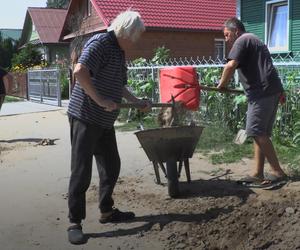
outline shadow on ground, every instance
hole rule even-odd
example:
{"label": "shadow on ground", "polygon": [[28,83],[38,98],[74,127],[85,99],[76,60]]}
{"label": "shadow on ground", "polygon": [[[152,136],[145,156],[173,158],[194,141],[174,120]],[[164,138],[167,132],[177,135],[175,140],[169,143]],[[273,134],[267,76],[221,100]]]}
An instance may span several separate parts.
{"label": "shadow on ground", "polygon": [[221,215],[231,214],[236,208],[236,206],[241,206],[246,202],[249,195],[254,193],[251,189],[239,186],[235,181],[229,180],[204,180],[195,180],[189,183],[185,182],[180,182],[180,189],[181,195],[176,199],[183,200],[195,197],[213,197],[211,198],[230,197],[235,196],[240,200],[239,204],[227,205],[223,207],[212,207],[204,212],[202,213],[170,213],[155,215],[150,215],[137,217],[133,220],[125,223],[128,224],[140,222],[144,224],[128,229],[118,229],[114,231],[108,231],[100,233],[86,233],[85,236],[87,240],[90,238],[113,237],[135,235],[139,235],[151,230],[154,225],[159,225],[160,232],[167,224],[175,222],[194,223],[206,223],[214,220]]}

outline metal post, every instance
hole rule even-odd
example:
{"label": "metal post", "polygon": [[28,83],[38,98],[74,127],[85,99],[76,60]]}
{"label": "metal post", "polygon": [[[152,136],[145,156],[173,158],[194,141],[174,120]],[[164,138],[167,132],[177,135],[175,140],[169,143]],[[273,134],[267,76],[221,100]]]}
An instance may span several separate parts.
{"label": "metal post", "polygon": [[30,100],[30,72],[31,71],[27,70],[27,100]]}
{"label": "metal post", "polygon": [[40,75],[39,73],[40,87],[40,102],[43,103],[43,89],[44,85],[43,87],[44,83],[43,85],[42,75],[42,71],[39,71]]}
{"label": "metal post", "polygon": [[[154,75],[154,69],[152,66],[151,71],[151,77],[153,81],[154,82],[155,82]],[[152,88],[152,100],[154,100],[154,96],[155,88]]]}
{"label": "metal post", "polygon": [[57,91],[57,95],[58,105],[60,107],[62,106],[61,95],[61,91],[60,76],[60,71],[57,67],[56,72],[56,81],[57,85],[56,87]]}

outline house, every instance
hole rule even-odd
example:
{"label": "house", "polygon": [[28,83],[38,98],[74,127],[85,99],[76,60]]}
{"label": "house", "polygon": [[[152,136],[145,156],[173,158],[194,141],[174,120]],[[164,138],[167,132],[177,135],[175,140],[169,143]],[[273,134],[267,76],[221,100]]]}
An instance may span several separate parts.
{"label": "house", "polygon": [[300,51],[300,0],[239,0],[238,7],[241,19],[245,25],[247,31],[254,33],[267,45],[272,54],[292,55],[295,52]]}
{"label": "house", "polygon": [[59,41],[59,39],[62,28],[67,12],[67,10],[63,9],[41,8],[29,7],[27,11],[23,27],[23,29],[20,41],[20,46],[26,46],[26,44],[34,44],[41,53],[44,59],[51,63],[54,63],[66,57],[69,53],[69,43],[65,41]]}
{"label": "house", "polygon": [[216,57],[223,58],[225,54],[225,45],[222,30],[223,23],[229,17],[236,16],[236,0],[228,0],[224,1],[212,0],[187,0],[183,1],[173,0],[164,1],[158,0],[136,1],[138,0],[71,0],[61,35],[61,41],[72,42],[74,47],[81,45],[87,38],[96,33],[105,32],[110,23],[119,13],[128,9],[139,11],[145,23],[146,31],[136,45],[134,50],[129,50],[126,55],[127,59],[131,60],[136,58],[143,57],[148,59],[153,57],[154,50],[159,47],[164,46],[170,50],[170,57]]}

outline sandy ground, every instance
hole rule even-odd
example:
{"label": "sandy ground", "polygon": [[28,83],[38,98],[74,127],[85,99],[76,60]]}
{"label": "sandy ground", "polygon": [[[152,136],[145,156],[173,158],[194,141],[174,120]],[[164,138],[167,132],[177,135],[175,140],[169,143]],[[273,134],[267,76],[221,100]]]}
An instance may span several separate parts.
{"label": "sandy ground", "polygon": [[[300,182],[294,181],[279,189],[270,191],[244,188],[236,184],[234,180],[248,173],[253,162],[250,158],[231,165],[213,165],[197,153],[190,159],[192,182],[187,184],[184,171],[180,179],[181,198],[170,199],[167,192],[166,180],[161,172],[162,186],[154,183],[155,177],[152,166],[136,138],[133,132],[116,133],[122,162],[122,169],[114,195],[116,206],[122,210],[133,210],[137,216],[136,220],[128,223],[101,225],[98,221],[97,194],[98,180],[95,166],[91,185],[87,195],[87,217],[83,225],[88,240],[86,244],[77,246],[68,243],[66,230],[68,226],[67,213],[67,191],[70,169],[69,127],[65,110],[0,117],[0,165],[0,249],[7,250],[46,249],[50,250],[71,249],[272,249],[300,249]],[[54,145],[39,145],[40,140],[48,138],[54,140]],[[222,176],[230,168],[231,174]]]}

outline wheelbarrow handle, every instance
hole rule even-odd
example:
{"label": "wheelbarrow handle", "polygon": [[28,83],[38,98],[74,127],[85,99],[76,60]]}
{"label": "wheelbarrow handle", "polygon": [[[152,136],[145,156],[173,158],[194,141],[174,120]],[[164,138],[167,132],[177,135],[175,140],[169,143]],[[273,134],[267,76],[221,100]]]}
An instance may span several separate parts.
{"label": "wheelbarrow handle", "polygon": [[[118,104],[118,108],[144,108],[145,106],[141,103],[120,103],[122,104]],[[175,105],[172,103],[152,103],[151,105],[152,109],[154,107],[172,107]]]}

